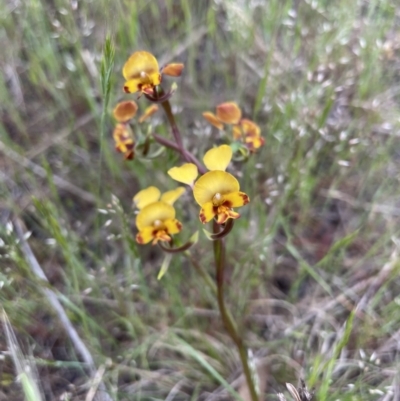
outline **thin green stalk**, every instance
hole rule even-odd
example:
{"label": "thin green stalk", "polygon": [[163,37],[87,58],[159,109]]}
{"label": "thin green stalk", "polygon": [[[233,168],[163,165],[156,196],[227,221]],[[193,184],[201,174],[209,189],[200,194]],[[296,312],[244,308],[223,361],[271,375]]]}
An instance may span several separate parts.
{"label": "thin green stalk", "polygon": [[111,76],[113,72],[115,55],[115,48],[111,37],[107,36],[105,41],[102,60],[101,65],[101,72],[100,76],[101,80],[101,86],[103,98],[102,110],[100,128],[100,145],[99,168],[98,195],[100,194],[101,186],[102,155],[103,153],[103,145],[106,128],[106,120],[111,91]]}
{"label": "thin green stalk", "polygon": [[[254,384],[250,367],[248,362],[247,351],[243,343],[242,339],[238,333],[236,326],[232,317],[226,308],[224,297],[224,280],[225,258],[225,245],[223,239],[219,239],[213,242],[214,256],[216,267],[217,294],[218,304],[222,320],[228,333],[237,346],[243,369],[252,401],[258,401],[258,396]],[[218,225],[214,221],[214,233],[217,234],[219,230]]]}

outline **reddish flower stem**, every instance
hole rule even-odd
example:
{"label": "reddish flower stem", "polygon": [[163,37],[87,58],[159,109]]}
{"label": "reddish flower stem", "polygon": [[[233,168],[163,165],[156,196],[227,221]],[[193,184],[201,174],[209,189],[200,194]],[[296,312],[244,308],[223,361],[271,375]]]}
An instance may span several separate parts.
{"label": "reddish flower stem", "polygon": [[[251,398],[252,401],[257,401],[259,400],[253,380],[251,371],[248,360],[247,351],[242,339],[238,333],[238,332],[232,317],[226,307],[224,299],[224,281],[225,259],[225,253],[226,255],[224,239],[220,239],[213,241],[215,265],[216,265],[217,296],[218,304],[222,320],[227,331],[237,347]],[[219,226],[214,220],[213,227],[214,234],[218,234],[220,230]]]}
{"label": "reddish flower stem", "polygon": [[183,147],[183,144],[179,129],[178,128],[176,123],[175,118],[172,112],[171,106],[169,100],[167,100],[161,103],[161,104],[167,116],[169,123],[171,127],[173,136],[176,142],[183,157],[185,157],[186,152],[185,151]]}

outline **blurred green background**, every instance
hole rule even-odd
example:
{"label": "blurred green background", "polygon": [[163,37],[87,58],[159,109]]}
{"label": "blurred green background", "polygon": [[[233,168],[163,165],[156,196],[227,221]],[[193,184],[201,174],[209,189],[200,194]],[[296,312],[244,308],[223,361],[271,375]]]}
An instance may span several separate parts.
{"label": "blurred green background", "polygon": [[[125,161],[114,151],[111,111],[118,100],[138,98],[123,93],[122,65],[135,50],[150,50],[162,65],[172,61],[186,64],[171,103],[187,147],[201,159],[204,151],[222,139],[200,115],[223,101],[237,101],[246,117],[259,123],[266,145],[245,164],[235,163],[233,170],[251,199],[227,240],[229,258],[226,299],[243,332],[260,374],[260,387],[265,399],[277,399],[276,393],[285,391],[284,382],[296,384],[300,376],[317,389],[317,400],[381,400],[397,387],[399,312],[399,179],[400,9],[394,0],[257,0],[124,0],[0,0],[0,267],[0,300],[23,352],[35,371],[43,400],[85,400],[90,387],[84,365],[41,290],[53,288],[98,366],[106,367],[102,379],[113,400],[229,400],[228,383],[246,399],[240,380],[239,358],[219,320],[215,301],[185,256],[176,256],[162,281],[156,279],[163,257],[158,247],[136,246],[132,195],[150,184],[166,190],[176,186],[165,172],[180,161],[170,150],[154,160]],[[8,348],[7,335],[0,332],[0,401],[25,399]],[[100,69],[107,34],[116,50],[109,104],[105,106],[101,85]],[[32,274],[12,219],[25,227],[30,245],[50,283],[45,285]],[[181,241],[202,228],[197,219],[198,209],[188,194],[179,204],[178,216],[185,224]],[[200,240],[191,253],[212,274],[212,247],[200,230]],[[161,110],[153,120],[153,131],[168,136],[169,129]],[[149,105],[145,98],[137,100],[142,111]]]}

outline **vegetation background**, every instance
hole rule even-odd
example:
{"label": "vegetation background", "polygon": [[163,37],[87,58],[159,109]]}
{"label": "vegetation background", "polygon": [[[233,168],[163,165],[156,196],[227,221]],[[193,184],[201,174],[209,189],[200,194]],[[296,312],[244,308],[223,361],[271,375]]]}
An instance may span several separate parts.
{"label": "vegetation background", "polygon": [[[395,0],[234,0],[134,0],[0,0],[0,227],[0,300],[5,312],[0,337],[0,400],[52,400],[92,400],[95,385],[87,376],[86,366],[49,302],[49,290],[54,293],[94,360],[101,390],[113,400],[232,400],[232,387],[246,400],[241,381],[238,355],[221,324],[211,295],[186,259],[177,256],[162,281],[155,279],[163,257],[158,248],[135,246],[131,198],[140,189],[153,184],[167,191],[173,185],[164,172],[179,160],[171,151],[152,161],[124,162],[112,145],[112,106],[121,99],[136,98],[123,95],[121,67],[133,51],[143,49],[154,53],[162,65],[171,61],[184,62],[185,68],[172,102],[186,145],[200,156],[220,138],[200,115],[223,101],[234,100],[241,106],[245,116],[260,124],[267,145],[245,165],[234,165],[242,186],[252,200],[228,238],[229,262],[227,302],[240,323],[258,369],[262,393],[271,401],[287,382],[295,384],[303,376],[319,400],[398,400],[400,396],[399,369],[400,305],[399,248],[400,7]],[[100,66],[107,33],[115,46],[115,63],[111,79],[111,97],[106,120],[102,122],[103,98],[100,81]],[[179,212],[188,236],[201,227],[188,196]],[[212,273],[210,244],[203,235],[193,252],[196,258]],[[33,274],[30,249],[50,282],[46,284]],[[169,135],[161,111],[152,122],[157,133]],[[145,98],[138,100],[142,110],[148,105]]]}

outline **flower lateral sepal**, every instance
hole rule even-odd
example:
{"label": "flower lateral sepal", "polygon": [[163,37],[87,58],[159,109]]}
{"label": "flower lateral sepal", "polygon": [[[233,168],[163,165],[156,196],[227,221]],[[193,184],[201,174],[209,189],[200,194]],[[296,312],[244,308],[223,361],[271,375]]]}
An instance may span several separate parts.
{"label": "flower lateral sepal", "polygon": [[180,63],[170,63],[172,64],[168,64],[161,68],[160,73],[161,71],[161,74],[170,76],[175,77],[180,77],[184,68],[184,64]]}
{"label": "flower lateral sepal", "polygon": [[164,243],[159,242],[158,244],[159,246],[164,252],[173,254],[174,253],[178,253],[183,252],[189,249],[198,242],[198,238],[199,236],[198,231],[196,231],[185,244],[175,248],[172,245],[172,241],[169,243],[172,247],[168,247],[163,244]]}
{"label": "flower lateral sepal", "polygon": [[[231,231],[234,225],[234,220],[229,218],[218,233],[214,233],[210,232],[207,230],[203,229],[203,230],[208,240],[213,241],[219,240],[227,236]],[[214,223],[218,224],[217,222]]]}

